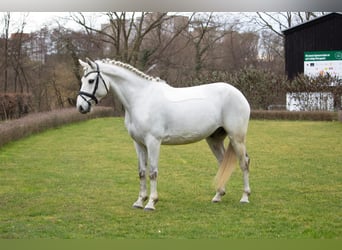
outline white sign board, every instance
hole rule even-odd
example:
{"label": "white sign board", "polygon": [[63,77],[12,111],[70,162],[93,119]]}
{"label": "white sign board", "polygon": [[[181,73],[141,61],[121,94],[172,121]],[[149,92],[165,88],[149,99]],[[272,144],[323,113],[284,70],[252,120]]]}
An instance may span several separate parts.
{"label": "white sign board", "polygon": [[332,76],[342,78],[342,51],[313,51],[309,52],[304,52],[304,74],[310,76],[314,77],[320,75],[330,74]]}

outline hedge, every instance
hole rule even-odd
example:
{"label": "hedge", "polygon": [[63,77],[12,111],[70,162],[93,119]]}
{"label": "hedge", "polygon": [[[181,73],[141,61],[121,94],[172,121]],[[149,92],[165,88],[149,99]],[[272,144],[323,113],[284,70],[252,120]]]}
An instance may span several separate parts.
{"label": "hedge", "polygon": [[266,110],[253,110],[251,113],[251,119],[255,119],[276,120],[299,120],[322,121],[334,121],[338,120],[342,121],[342,111],[337,112],[321,111],[294,111]]}
{"label": "hedge", "polygon": [[103,117],[113,116],[114,112],[113,108],[103,107],[94,107],[93,111],[88,114],[84,115],[80,114],[75,108],[71,108],[39,113],[30,114],[19,119],[11,120],[0,122],[0,147],[11,141],[17,140],[35,133],[38,133],[50,128],[54,128],[66,124],[90,119],[94,118]]}

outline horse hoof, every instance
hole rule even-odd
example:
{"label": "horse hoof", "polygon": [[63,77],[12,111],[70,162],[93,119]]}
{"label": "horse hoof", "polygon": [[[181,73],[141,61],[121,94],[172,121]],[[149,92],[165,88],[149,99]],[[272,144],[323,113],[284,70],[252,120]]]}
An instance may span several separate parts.
{"label": "horse hoof", "polygon": [[243,193],[241,200],[240,198],[240,203],[249,203],[249,198],[250,192],[247,193],[246,191],[245,193]]}
{"label": "horse hoof", "polygon": [[152,207],[146,207],[145,206],[144,211],[153,211],[156,209]]}
{"label": "horse hoof", "polygon": [[225,194],[220,194],[218,193],[213,197],[212,202],[213,203],[217,203],[221,202],[222,198],[222,196]]}
{"label": "horse hoof", "polygon": [[141,201],[136,201],[132,206],[133,208],[138,209],[143,209],[143,202]]}
{"label": "horse hoof", "polygon": [[137,205],[133,205],[132,208],[137,209],[143,209],[143,206]]}
{"label": "horse hoof", "polygon": [[248,198],[247,200],[245,199],[241,199],[240,202],[242,204],[248,204],[249,202]]}
{"label": "horse hoof", "polygon": [[221,202],[221,199],[212,199],[212,203],[217,203]]}

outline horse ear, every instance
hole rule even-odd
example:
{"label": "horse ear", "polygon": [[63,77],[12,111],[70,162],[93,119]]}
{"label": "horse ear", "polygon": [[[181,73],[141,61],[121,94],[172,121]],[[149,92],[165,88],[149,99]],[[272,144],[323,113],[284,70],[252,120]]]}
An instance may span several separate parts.
{"label": "horse ear", "polygon": [[96,63],[92,61],[92,60],[87,57],[86,60],[89,66],[93,69],[97,69]]}
{"label": "horse ear", "polygon": [[88,67],[89,65],[85,62],[79,59],[80,60],[78,60],[80,64],[84,69]]}

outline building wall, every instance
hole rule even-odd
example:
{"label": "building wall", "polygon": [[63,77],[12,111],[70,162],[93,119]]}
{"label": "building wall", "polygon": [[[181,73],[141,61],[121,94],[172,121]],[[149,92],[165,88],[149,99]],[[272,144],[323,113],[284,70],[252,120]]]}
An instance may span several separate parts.
{"label": "building wall", "polygon": [[296,75],[304,72],[304,51],[311,51],[342,50],[342,14],[333,13],[328,15],[284,31],[285,39],[285,70],[289,79],[293,79]]}

